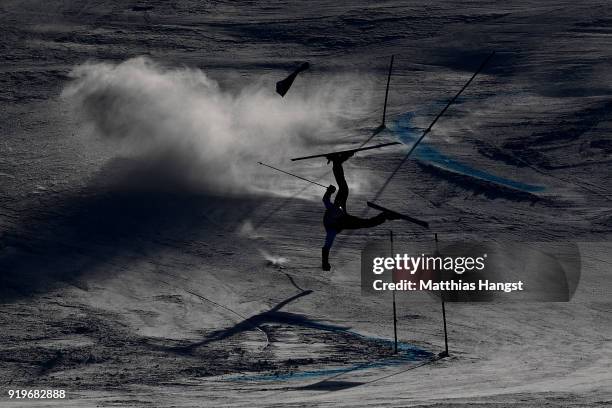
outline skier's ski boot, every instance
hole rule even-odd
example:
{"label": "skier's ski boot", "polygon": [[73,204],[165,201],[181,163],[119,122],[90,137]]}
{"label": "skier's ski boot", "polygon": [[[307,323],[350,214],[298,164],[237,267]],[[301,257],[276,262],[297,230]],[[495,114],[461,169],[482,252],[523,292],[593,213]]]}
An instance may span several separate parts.
{"label": "skier's ski boot", "polygon": [[354,152],[340,152],[338,153],[332,153],[326,156],[325,156],[328,162],[332,162],[335,164],[341,164],[347,160],[354,155]]}
{"label": "skier's ski boot", "polygon": [[329,249],[327,248],[322,248],[322,270],[326,271],[330,271],[331,270],[331,266],[329,263]]}

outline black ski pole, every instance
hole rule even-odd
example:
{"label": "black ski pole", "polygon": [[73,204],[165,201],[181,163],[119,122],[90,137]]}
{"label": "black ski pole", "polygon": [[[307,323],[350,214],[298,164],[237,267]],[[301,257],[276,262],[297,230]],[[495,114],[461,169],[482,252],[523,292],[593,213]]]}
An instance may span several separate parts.
{"label": "black ski pole", "polygon": [[327,188],[327,186],[321,184],[305,178],[288,172],[275,167],[261,162],[258,162],[258,164],[262,165],[275,170],[294,177],[310,183],[313,184],[317,185],[324,188]]}
{"label": "black ski pole", "polygon": [[[394,353],[398,353],[397,327],[397,320],[396,303],[395,290],[392,291],[393,311],[393,315],[394,337]],[[389,230],[390,235],[391,257],[394,257],[393,233],[391,229],[390,232]],[[392,272],[392,281],[395,282],[393,278],[393,274],[394,270]]]}
{"label": "black ski pole", "polygon": [[386,114],[388,97],[389,89],[390,82],[393,64],[394,59],[394,55],[391,56],[391,57],[388,74],[386,88],[384,103],[383,111],[382,124],[381,126],[384,127],[386,124]]}
{"label": "black ski pole", "polygon": [[[448,345],[447,324],[446,320],[445,301],[445,297],[443,292],[441,292],[441,301],[442,309],[443,323],[444,333],[445,351],[439,354],[440,357],[449,357]],[[438,248],[438,235],[436,232],[434,235],[435,239],[436,253],[436,255],[439,255]]]}

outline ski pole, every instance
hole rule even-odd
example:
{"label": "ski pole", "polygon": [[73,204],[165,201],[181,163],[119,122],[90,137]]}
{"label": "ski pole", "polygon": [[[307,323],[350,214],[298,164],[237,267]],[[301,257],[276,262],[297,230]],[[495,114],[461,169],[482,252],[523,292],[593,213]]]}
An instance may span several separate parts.
{"label": "ski pole", "polygon": [[327,189],[327,186],[321,184],[316,182],[297,175],[293,174],[270,165],[260,162],[257,163],[259,164],[275,170],[294,177],[319,186]]}

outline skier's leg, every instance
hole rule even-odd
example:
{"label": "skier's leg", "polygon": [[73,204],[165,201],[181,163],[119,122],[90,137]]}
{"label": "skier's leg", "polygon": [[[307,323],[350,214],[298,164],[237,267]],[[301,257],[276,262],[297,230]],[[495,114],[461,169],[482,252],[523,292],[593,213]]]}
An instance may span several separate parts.
{"label": "skier's leg", "polygon": [[338,160],[333,160],[333,171],[336,181],[338,185],[338,191],[334,200],[334,204],[341,207],[347,212],[346,203],[348,196],[349,192],[348,185],[345,178],[343,169],[342,162]]}
{"label": "skier's leg", "polygon": [[380,213],[373,217],[365,219],[349,215],[342,219],[341,224],[342,229],[354,229],[369,228],[380,225],[388,219],[385,213]]}
{"label": "skier's leg", "polygon": [[322,269],[328,272],[331,268],[331,265],[329,263],[329,253],[336,235],[338,235],[336,231],[332,229],[326,229],[326,236],[325,243],[322,249]]}

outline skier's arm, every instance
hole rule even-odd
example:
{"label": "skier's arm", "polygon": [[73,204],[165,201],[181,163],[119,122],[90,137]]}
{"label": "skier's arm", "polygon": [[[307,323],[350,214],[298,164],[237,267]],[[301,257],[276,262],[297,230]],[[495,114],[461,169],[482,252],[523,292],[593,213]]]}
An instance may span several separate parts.
{"label": "skier's arm", "polygon": [[331,201],[331,195],[335,192],[336,188],[332,185],[330,185],[327,189],[324,195],[322,200],[327,210],[333,207],[333,205]]}

